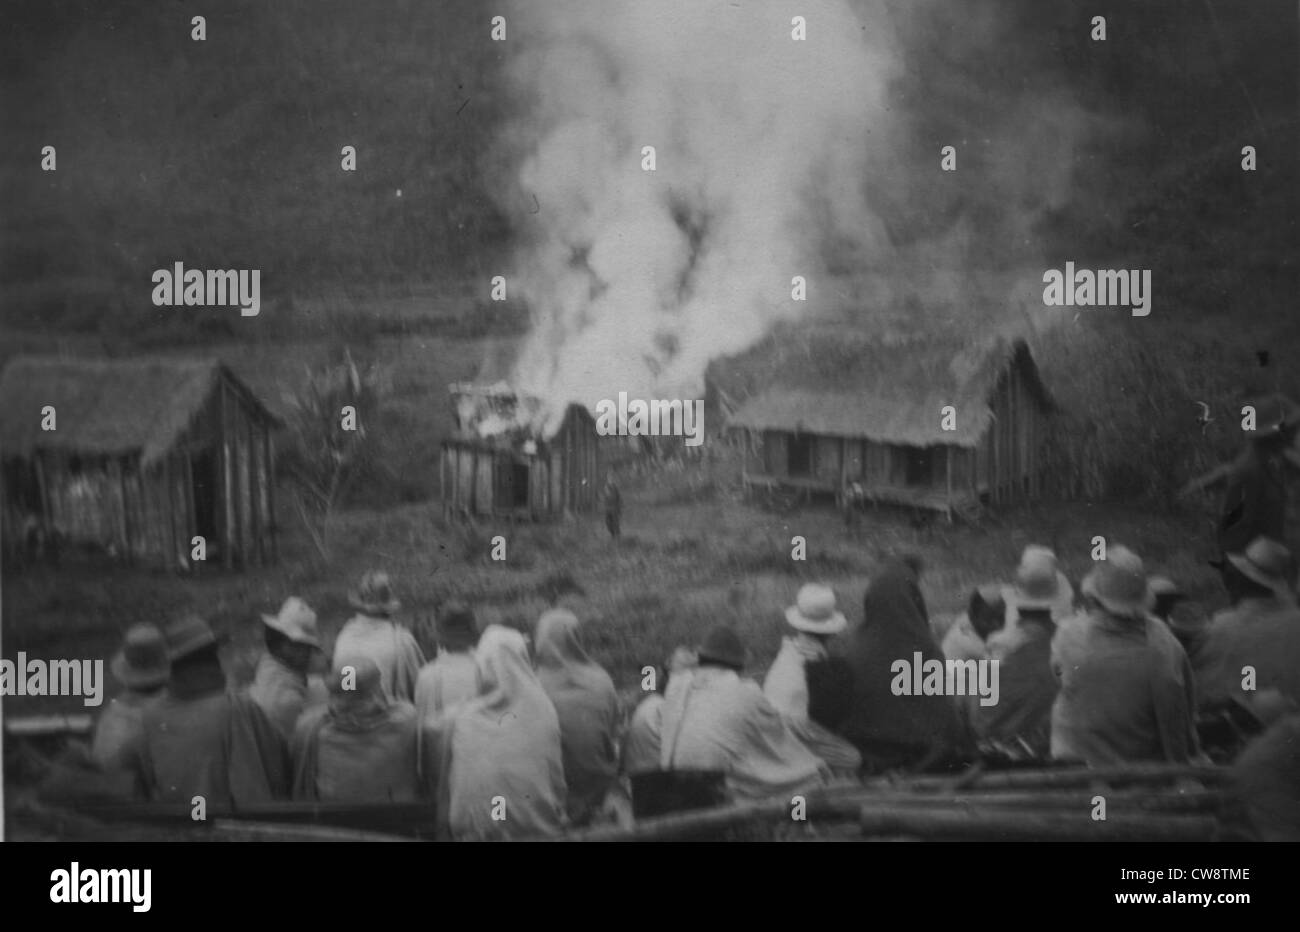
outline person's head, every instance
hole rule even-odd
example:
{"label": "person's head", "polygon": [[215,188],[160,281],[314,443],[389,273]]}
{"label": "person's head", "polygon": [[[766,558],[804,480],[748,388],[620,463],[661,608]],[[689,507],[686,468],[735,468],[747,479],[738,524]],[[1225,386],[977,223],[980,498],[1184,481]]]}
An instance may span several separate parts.
{"label": "person's head", "polygon": [[321,649],[317,626],[317,615],[302,599],[291,596],[285,601],[276,615],[262,615],[265,642],[268,653],[292,669],[305,673]]}
{"label": "person's head", "polygon": [[154,693],[167,684],[171,674],[167,645],[162,631],[152,624],[138,624],[131,627],[125,634],[122,647],[110,662],[110,669],[116,679],[127,689],[144,694]]}
{"label": "person's head", "polygon": [[696,652],[684,646],[677,646],[666,662],[664,666],[656,669],[658,691],[662,693],[666,691],[671,676],[685,672],[697,667],[699,662]]}
{"label": "person's head", "polygon": [[1064,574],[1060,571],[1056,555],[1051,549],[1041,545],[1029,545],[1023,551],[1015,576],[1015,582],[1009,593],[1014,608],[1022,615],[1026,610],[1047,609],[1055,615],[1066,615],[1073,602],[1073,591]]}
{"label": "person's head", "polygon": [[744,646],[737,632],[729,626],[721,625],[712,628],[697,651],[698,663],[701,667],[709,666],[729,669],[739,673],[744,669],[746,653]]}
{"label": "person's head", "polygon": [[1168,623],[1175,606],[1186,599],[1186,595],[1176,583],[1168,577],[1160,575],[1150,577],[1149,584],[1155,599],[1155,604],[1153,610],[1155,616]]}
{"label": "person's head", "polygon": [[1249,598],[1265,598],[1274,597],[1289,601],[1295,600],[1296,564],[1290,549],[1276,540],[1261,536],[1252,541],[1243,553],[1228,553],[1222,567],[1225,586],[1233,603]]}
{"label": "person's head", "polygon": [[841,632],[847,627],[847,619],[837,608],[835,592],[828,586],[817,583],[807,583],[797,593],[796,604],[785,609],[785,617],[789,625],[798,632],[823,640]]}
{"label": "person's head", "polygon": [[479,640],[479,633],[473,610],[461,601],[452,601],[443,605],[437,616],[435,632],[437,643],[440,650],[451,652],[471,652]]}
{"label": "person's head", "polygon": [[1106,559],[1095,562],[1093,570],[1084,578],[1081,588],[1090,605],[1120,619],[1142,620],[1156,604],[1143,563],[1138,555],[1126,547],[1118,544],[1110,547]]}
{"label": "person's head", "polygon": [[538,667],[560,667],[569,664],[584,664],[590,662],[582,643],[579,619],[571,610],[561,608],[547,610],[539,617],[534,636],[535,659]]}
{"label": "person's head", "polygon": [[381,709],[389,704],[383,689],[382,673],[374,659],[363,654],[354,653],[341,657],[336,657],[327,681],[330,708],[336,714],[346,715]]}
{"label": "person's head", "polygon": [[367,616],[381,618],[389,618],[401,608],[400,603],[395,596],[390,578],[386,572],[378,570],[371,570],[363,574],[356,588],[349,593],[348,602],[353,608]]}
{"label": "person's head", "polygon": [[967,614],[972,627],[981,640],[987,639],[991,634],[1005,626],[1006,606],[1002,588],[995,584],[987,584],[976,589],[972,592],[968,603]]}
{"label": "person's head", "polygon": [[190,614],[171,623],[163,631],[171,667],[172,682],[182,684],[224,682],[224,674],[220,664],[218,640],[211,628],[202,617]]}

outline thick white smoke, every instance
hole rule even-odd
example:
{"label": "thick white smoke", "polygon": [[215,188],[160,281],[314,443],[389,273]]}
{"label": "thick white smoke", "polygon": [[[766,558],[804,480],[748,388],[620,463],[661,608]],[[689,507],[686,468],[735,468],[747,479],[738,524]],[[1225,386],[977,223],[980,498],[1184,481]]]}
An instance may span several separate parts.
{"label": "thick white smoke", "polygon": [[[802,314],[810,304],[791,301],[792,277],[806,276],[811,298],[818,287],[820,245],[829,237],[870,239],[876,226],[866,206],[868,152],[891,132],[884,94],[895,67],[883,16],[834,0],[805,3],[704,0],[547,0],[522,4],[508,17],[512,89],[525,104],[507,131],[518,169],[510,201],[532,205],[513,280],[529,306],[533,325],[512,374],[515,387],[542,398],[553,418],[572,400],[590,407],[625,390],[631,398],[700,398],[705,367],[712,358],[741,350],[763,336],[776,319]],[[645,146],[655,147],[656,171],[642,171]],[[796,14],[806,19],[806,41],[792,39]]]}

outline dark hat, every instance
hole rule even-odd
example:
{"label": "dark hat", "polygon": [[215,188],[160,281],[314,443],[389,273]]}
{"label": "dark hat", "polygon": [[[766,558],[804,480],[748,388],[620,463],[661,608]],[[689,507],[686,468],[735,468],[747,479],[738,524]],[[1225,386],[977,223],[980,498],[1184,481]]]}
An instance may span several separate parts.
{"label": "dark hat", "polygon": [[438,615],[435,627],[436,638],[439,645],[448,649],[461,651],[473,648],[477,642],[479,634],[473,612],[465,603],[454,601],[444,605]]}
{"label": "dark hat", "polygon": [[740,670],[745,666],[745,649],[739,636],[731,626],[720,625],[712,629],[698,649],[698,659],[701,664],[712,663]]}
{"label": "dark hat", "polygon": [[366,614],[385,616],[390,615],[400,609],[400,603],[394,596],[390,579],[387,573],[379,570],[370,570],[363,575],[357,587],[349,593],[347,599],[350,606]]}
{"label": "dark hat", "polygon": [[201,650],[218,644],[218,639],[206,621],[197,614],[188,614],[168,625],[163,632],[166,641],[169,660],[173,662],[196,653]]}
{"label": "dark hat", "polygon": [[1295,599],[1296,564],[1291,551],[1283,544],[1270,538],[1261,536],[1252,541],[1243,554],[1228,553],[1226,558],[1243,576],[1270,590],[1283,599]]}
{"label": "dark hat", "polygon": [[122,648],[111,660],[110,668],[116,679],[129,689],[147,689],[163,685],[170,679],[170,664],[167,645],[162,632],[152,624],[137,624],[126,631]]}

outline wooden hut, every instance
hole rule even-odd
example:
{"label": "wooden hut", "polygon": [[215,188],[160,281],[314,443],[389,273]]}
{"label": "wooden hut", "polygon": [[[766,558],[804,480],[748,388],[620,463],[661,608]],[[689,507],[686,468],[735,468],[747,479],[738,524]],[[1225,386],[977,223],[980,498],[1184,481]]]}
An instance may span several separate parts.
{"label": "wooden hut", "polygon": [[440,489],[445,514],[486,515],[516,519],[540,520],[568,512],[590,512],[596,509],[602,478],[602,448],[592,415],[581,405],[569,404],[558,427],[547,438],[534,420],[538,408],[534,399],[519,399],[513,391],[503,386],[480,387],[461,384],[450,387],[456,411],[455,433],[442,442],[440,461]]}
{"label": "wooden hut", "polygon": [[950,516],[983,502],[1007,502],[1037,496],[1042,478],[1041,446],[1053,404],[1024,341],[999,338],[976,340],[950,334],[875,335],[841,326],[827,327],[783,327],[747,352],[710,366],[710,389],[729,408],[728,429],[747,438],[744,479],[748,486],[782,487],[937,510]]}
{"label": "wooden hut", "polygon": [[273,561],[276,557],[272,430],[278,423],[264,404],[222,364],[213,359],[130,358],[117,360],[16,357],[0,375],[0,457],[4,473],[5,528],[16,534],[34,527],[68,542],[95,545],[129,560],[172,568],[193,569],[194,537],[203,537],[206,563],[233,567]]}

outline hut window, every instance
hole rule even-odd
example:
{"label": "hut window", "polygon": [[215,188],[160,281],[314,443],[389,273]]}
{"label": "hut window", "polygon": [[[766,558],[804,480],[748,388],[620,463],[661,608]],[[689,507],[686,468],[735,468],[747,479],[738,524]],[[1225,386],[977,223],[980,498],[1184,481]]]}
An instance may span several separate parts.
{"label": "hut window", "polygon": [[906,484],[911,486],[931,485],[933,473],[934,449],[929,447],[923,448],[906,448]]}
{"label": "hut window", "polygon": [[808,476],[812,470],[812,457],[813,439],[810,435],[796,434],[789,437],[787,443],[787,474],[791,476]]}

